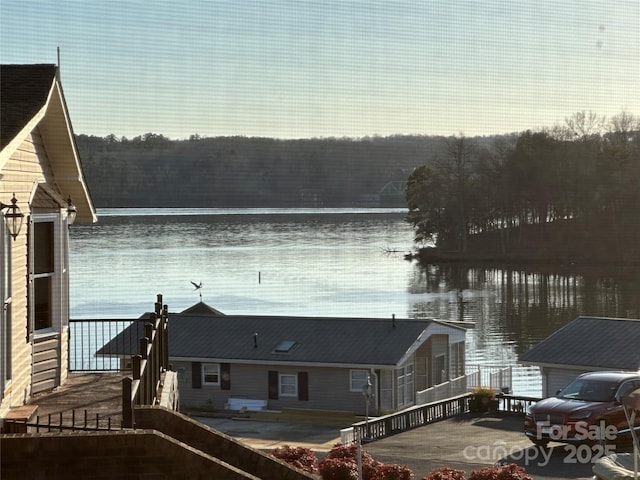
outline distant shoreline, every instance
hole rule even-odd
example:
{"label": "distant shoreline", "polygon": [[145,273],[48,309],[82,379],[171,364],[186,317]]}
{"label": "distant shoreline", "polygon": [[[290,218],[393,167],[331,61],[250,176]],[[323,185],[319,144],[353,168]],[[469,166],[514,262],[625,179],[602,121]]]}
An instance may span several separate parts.
{"label": "distant shoreline", "polygon": [[220,208],[196,207],[110,207],[106,208],[97,208],[98,219],[102,216],[106,217],[119,216],[179,216],[214,215],[304,215],[327,214],[355,214],[359,215],[370,214],[395,214],[400,215],[408,213],[406,208],[390,207],[338,207],[334,208],[296,207],[266,207],[258,208],[254,207]]}
{"label": "distant shoreline", "polygon": [[423,264],[445,264],[482,267],[486,266],[503,267],[511,266],[542,267],[564,270],[573,270],[583,268],[607,268],[636,267],[640,266],[640,260],[589,257],[555,256],[534,255],[521,253],[509,253],[503,254],[492,252],[464,252],[444,251],[431,247],[420,248],[417,253],[411,254],[411,258],[416,260]]}

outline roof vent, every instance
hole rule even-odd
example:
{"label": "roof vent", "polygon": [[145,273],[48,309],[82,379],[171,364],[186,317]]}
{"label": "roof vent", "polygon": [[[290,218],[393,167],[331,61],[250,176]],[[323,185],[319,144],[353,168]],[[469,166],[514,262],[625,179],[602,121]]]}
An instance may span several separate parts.
{"label": "roof vent", "polygon": [[285,340],[279,343],[274,350],[275,353],[288,353],[295,346],[296,342],[291,340]]}

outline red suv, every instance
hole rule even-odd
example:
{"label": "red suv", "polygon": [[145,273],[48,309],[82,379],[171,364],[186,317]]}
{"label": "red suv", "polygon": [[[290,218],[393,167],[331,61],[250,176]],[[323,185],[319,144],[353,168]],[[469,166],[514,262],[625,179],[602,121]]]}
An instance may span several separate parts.
{"label": "red suv", "polygon": [[[615,444],[618,436],[629,433],[629,428],[621,402],[622,397],[634,390],[640,388],[640,373],[616,372],[594,372],[582,374],[554,396],[540,401],[531,406],[526,413],[524,427],[525,433],[535,444],[545,445],[551,440],[565,443],[578,442],[601,442]],[[640,418],[636,422],[636,428],[640,427]]]}

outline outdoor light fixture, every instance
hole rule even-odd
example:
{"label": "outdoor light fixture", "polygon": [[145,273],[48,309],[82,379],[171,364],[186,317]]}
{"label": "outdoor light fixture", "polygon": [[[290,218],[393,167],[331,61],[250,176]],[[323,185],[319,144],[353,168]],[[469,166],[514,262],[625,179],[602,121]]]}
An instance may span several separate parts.
{"label": "outdoor light fixture", "polygon": [[369,434],[369,400],[373,395],[372,390],[372,386],[369,375],[367,373],[367,379],[366,384],[363,385],[362,390],[363,397],[365,398],[365,412],[366,418],[365,435],[363,438],[359,431],[355,430],[357,442],[357,470],[358,480],[363,480],[362,465],[362,450],[361,446],[364,440],[366,442],[372,441]]}
{"label": "outdoor light fixture", "polygon": [[367,376],[367,381],[365,385],[363,385],[362,391],[365,401],[365,410],[366,428],[365,426],[366,435],[365,439],[370,442],[369,419],[369,406],[370,400],[373,395],[372,390],[372,385],[369,374]]}
{"label": "outdoor light fixture", "polygon": [[72,225],[75,221],[77,214],[77,210],[76,206],[72,203],[71,197],[69,195],[67,202],[68,206],[67,207],[67,212],[68,216],[67,219],[68,225]]}
{"label": "outdoor light fixture", "polygon": [[17,200],[14,193],[10,204],[5,204],[0,201],[0,211],[2,211],[5,218],[8,231],[15,241],[20,231],[23,222],[24,216],[17,204]]}

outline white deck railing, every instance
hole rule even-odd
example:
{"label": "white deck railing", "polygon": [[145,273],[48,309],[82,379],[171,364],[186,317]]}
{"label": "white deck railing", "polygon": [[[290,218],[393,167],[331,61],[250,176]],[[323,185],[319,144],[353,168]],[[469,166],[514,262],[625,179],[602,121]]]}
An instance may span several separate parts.
{"label": "white deck railing", "polygon": [[436,402],[459,395],[466,393],[476,387],[490,387],[497,391],[508,393],[512,391],[512,376],[511,367],[493,366],[479,365],[475,367],[467,367],[468,373],[459,377],[450,380],[421,391],[416,392],[416,398],[415,405],[424,405],[428,403]]}

